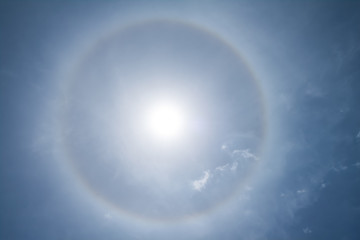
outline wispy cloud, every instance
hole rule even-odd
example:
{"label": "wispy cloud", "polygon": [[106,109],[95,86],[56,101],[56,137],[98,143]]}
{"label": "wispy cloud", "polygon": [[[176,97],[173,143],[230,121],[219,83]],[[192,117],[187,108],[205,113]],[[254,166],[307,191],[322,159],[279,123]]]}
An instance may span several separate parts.
{"label": "wispy cloud", "polygon": [[220,171],[221,172],[226,170],[229,166],[228,162],[227,164],[220,166],[216,167],[215,170],[216,171]]}
{"label": "wispy cloud", "polygon": [[252,160],[259,160],[259,157],[254,154],[249,148],[240,149],[239,146],[235,146],[228,144],[224,144],[221,146],[221,150],[228,154],[233,161],[237,161],[241,159]]}
{"label": "wispy cloud", "polygon": [[304,189],[299,189],[301,190],[297,190],[298,195],[299,194],[302,194],[308,192]]}
{"label": "wispy cloud", "polygon": [[334,166],[333,169],[335,172],[339,172],[344,171],[348,169],[348,166],[344,165],[343,166],[340,162],[340,164],[337,165],[339,166]]}
{"label": "wispy cloud", "polygon": [[259,159],[255,154],[251,153],[250,149],[231,149],[228,145],[224,144],[220,147],[224,151],[230,156],[230,162],[218,166],[213,169],[209,169],[205,171],[203,176],[199,179],[192,181],[191,184],[193,189],[198,191],[202,191],[205,187],[210,177],[214,177],[217,178],[229,173],[237,171],[240,168],[245,170],[247,165],[254,161],[258,161]]}
{"label": "wispy cloud", "polygon": [[313,232],[312,231],[309,227],[307,227],[303,229],[303,231],[305,234],[309,234]]}
{"label": "wispy cloud", "polygon": [[259,160],[259,158],[257,156],[250,152],[250,149],[245,149],[241,150],[234,150],[232,154],[234,157],[239,156],[240,156],[246,159]]}
{"label": "wispy cloud", "polygon": [[193,189],[198,191],[202,191],[205,187],[209,179],[210,175],[210,174],[209,170],[205,170],[207,171],[204,171],[204,175],[199,179],[198,180],[194,180],[192,183]]}
{"label": "wispy cloud", "polygon": [[235,161],[235,163],[234,161],[230,169],[231,171],[235,171],[237,168],[238,164],[239,163]]}

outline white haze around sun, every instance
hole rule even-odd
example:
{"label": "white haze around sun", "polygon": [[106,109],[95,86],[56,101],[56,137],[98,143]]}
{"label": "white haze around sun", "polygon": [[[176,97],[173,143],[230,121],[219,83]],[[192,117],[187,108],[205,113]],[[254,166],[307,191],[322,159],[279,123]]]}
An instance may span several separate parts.
{"label": "white haze around sun", "polygon": [[178,104],[174,103],[170,100],[162,100],[150,106],[145,119],[149,134],[158,140],[174,140],[180,137],[186,130],[186,121],[184,113],[182,108]]}

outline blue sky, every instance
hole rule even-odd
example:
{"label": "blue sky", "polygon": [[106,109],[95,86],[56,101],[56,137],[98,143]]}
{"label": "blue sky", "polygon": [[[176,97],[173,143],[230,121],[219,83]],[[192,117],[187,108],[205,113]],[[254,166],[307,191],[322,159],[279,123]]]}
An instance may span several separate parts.
{"label": "blue sky", "polygon": [[[2,1],[0,7],[1,148],[0,153],[0,239],[279,239],[358,239],[360,235],[360,110],[360,69],[360,4],[356,1],[208,1]],[[159,104],[171,111],[159,112]],[[172,134],[163,134],[168,128],[174,127]],[[160,118],[161,124],[148,123]]]}

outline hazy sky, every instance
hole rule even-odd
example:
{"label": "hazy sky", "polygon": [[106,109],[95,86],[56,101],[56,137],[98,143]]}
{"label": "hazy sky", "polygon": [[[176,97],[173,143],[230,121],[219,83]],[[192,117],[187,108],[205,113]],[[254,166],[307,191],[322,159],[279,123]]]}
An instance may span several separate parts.
{"label": "hazy sky", "polygon": [[360,29],[360,3],[355,1],[86,1],[2,1],[0,5],[0,130],[1,138],[0,161],[0,239],[7,239],[267,239],[329,239],[354,240],[360,238]]}

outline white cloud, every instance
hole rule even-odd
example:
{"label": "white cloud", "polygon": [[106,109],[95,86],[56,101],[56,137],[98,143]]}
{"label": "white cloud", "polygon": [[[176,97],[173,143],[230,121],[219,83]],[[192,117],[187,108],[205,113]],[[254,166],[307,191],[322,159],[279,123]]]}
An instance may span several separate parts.
{"label": "white cloud", "polygon": [[347,170],[349,168],[346,166],[340,166],[341,168],[341,170]]}
{"label": "white cloud", "polygon": [[222,171],[226,170],[227,167],[228,169],[229,164],[227,164],[220,166],[216,167],[215,171]]}
{"label": "white cloud", "polygon": [[345,165],[340,164],[339,166],[335,167],[333,167],[333,170],[336,172],[344,171],[348,169],[349,168]]}
{"label": "white cloud", "polygon": [[233,162],[233,163],[230,169],[231,171],[235,171],[237,169],[238,163],[239,162]]}
{"label": "white cloud", "polygon": [[305,234],[309,234],[313,232],[312,231],[309,227],[307,227],[303,229],[303,231]]}
{"label": "white cloud", "polygon": [[234,156],[240,155],[241,156],[246,159],[260,160],[259,159],[256,155],[255,155],[250,152],[250,149],[245,149],[243,150],[234,150],[232,154]]}
{"label": "white cloud", "polygon": [[193,189],[198,191],[202,191],[203,187],[204,189],[210,176],[210,174],[209,170],[205,171],[204,172],[204,176],[199,179],[192,182]]}
{"label": "white cloud", "polygon": [[[232,160],[230,163],[226,163],[226,164],[218,166],[214,169],[204,171],[204,175],[199,179],[192,181],[191,184],[194,190],[201,191],[205,188],[208,181],[210,177],[219,177],[219,175],[225,174],[231,172],[229,171],[233,171],[233,172],[237,170],[239,165],[242,166],[244,165],[242,161],[240,160],[254,160],[256,161],[260,159],[257,156],[250,152],[250,149],[245,149],[239,150],[241,149],[230,150],[227,145],[223,144],[220,148],[225,151],[231,156]],[[249,161],[244,161],[247,162],[251,162]]]}
{"label": "white cloud", "polygon": [[297,190],[298,195],[299,194],[302,194],[306,192],[306,190],[304,189],[299,189],[301,190]]}

